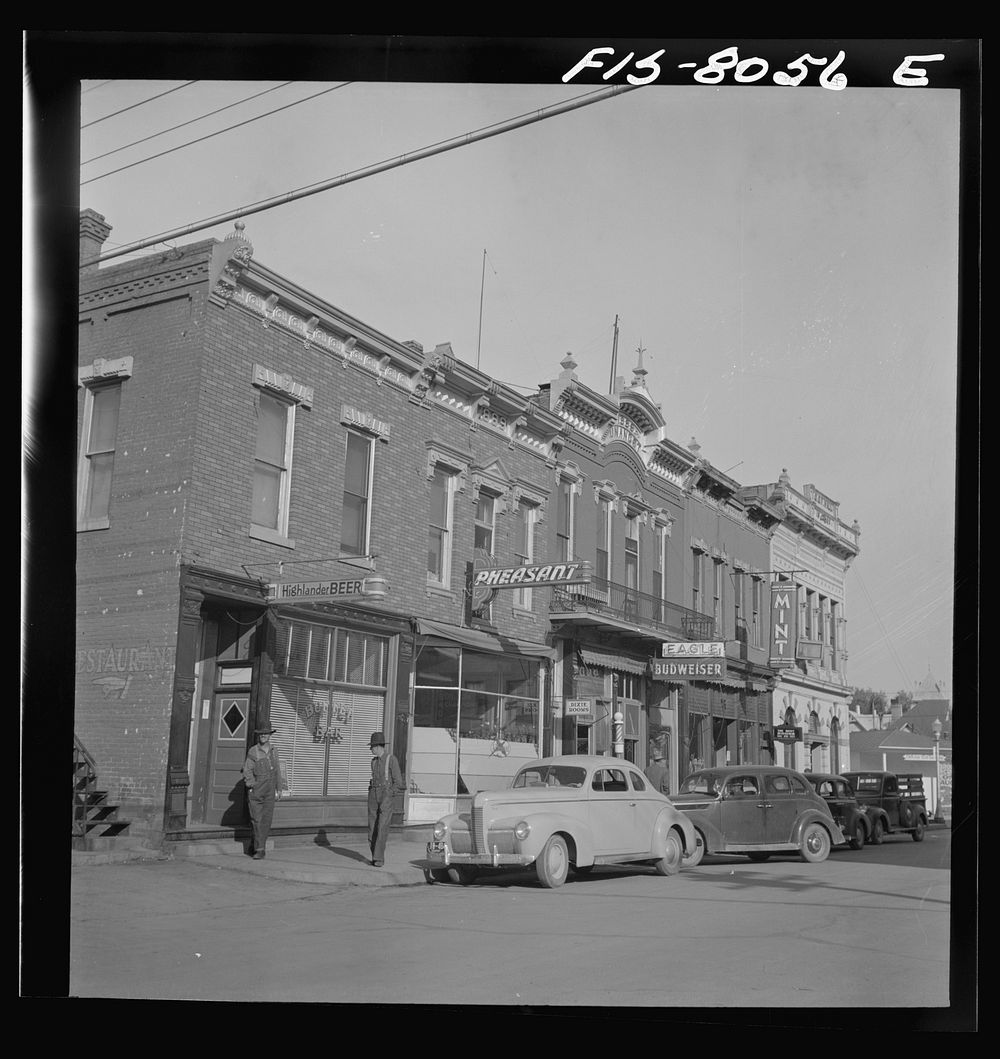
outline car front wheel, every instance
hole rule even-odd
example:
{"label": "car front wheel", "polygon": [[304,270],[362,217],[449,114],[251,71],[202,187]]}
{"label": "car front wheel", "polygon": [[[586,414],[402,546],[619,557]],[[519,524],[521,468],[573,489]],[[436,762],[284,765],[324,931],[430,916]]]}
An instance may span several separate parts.
{"label": "car front wheel", "polygon": [[856,821],[853,834],[848,842],[852,850],[859,850],[865,845],[867,832],[864,822],[860,818]]}
{"label": "car front wheel", "polygon": [[696,867],[702,860],[705,853],[705,840],[700,832],[696,832],[696,841],[695,848],[689,853],[685,854],[681,865],[685,868]]}
{"label": "car front wheel", "polygon": [[922,818],[918,818],[917,822],[913,831],[912,832],[912,837],[915,842],[922,842],[925,836],[925,825]]}
{"label": "car front wheel", "polygon": [[665,836],[664,851],[662,858],[655,862],[655,868],[660,875],[669,876],[677,874],[681,868],[684,854],[682,842],[676,831],[672,830]]}
{"label": "car front wheel", "polygon": [[881,820],[876,820],[873,825],[869,840],[871,844],[876,845],[882,844],[884,836],[884,826]]}
{"label": "car front wheel", "polygon": [[556,888],[564,883],[568,874],[570,861],[566,841],[560,835],[554,835],[549,838],[536,861],[536,873],[541,885],[547,888]]}
{"label": "car front wheel", "polygon": [[818,863],[823,861],[828,857],[831,846],[831,840],[829,834],[821,824],[813,823],[806,826],[803,832],[800,844],[800,853],[803,860],[813,863]]}

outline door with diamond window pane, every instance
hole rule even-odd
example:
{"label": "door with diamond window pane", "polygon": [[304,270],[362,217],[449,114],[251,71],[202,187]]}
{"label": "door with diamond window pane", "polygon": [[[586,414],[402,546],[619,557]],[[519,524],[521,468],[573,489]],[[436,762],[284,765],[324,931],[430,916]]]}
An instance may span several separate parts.
{"label": "door with diamond window pane", "polygon": [[212,711],[213,745],[210,772],[206,822],[211,824],[234,825],[244,822],[244,786],[242,780],[242,769],[247,753],[250,700],[249,692],[224,691],[215,693]]}

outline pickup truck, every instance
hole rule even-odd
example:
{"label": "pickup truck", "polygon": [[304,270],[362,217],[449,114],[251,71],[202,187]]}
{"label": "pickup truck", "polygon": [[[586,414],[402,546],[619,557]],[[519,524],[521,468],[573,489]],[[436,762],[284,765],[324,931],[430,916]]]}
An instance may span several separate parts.
{"label": "pickup truck", "polygon": [[918,774],[898,774],[881,771],[860,771],[843,773],[853,789],[858,802],[864,809],[871,824],[868,840],[870,844],[880,844],[884,836],[898,832],[909,833],[915,842],[923,841],[928,819],[922,776]]}

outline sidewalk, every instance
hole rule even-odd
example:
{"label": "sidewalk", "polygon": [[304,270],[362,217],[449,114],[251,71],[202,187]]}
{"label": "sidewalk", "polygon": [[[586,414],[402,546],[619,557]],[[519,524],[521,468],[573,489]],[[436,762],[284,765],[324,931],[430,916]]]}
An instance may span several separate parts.
{"label": "sidewalk", "polygon": [[372,866],[366,836],[359,834],[318,839],[305,836],[268,840],[265,859],[255,860],[243,851],[241,845],[232,841],[206,841],[170,843],[164,851],[136,849],[113,852],[73,853],[74,866],[147,861],[188,860],[221,869],[321,885],[394,886],[426,884],[423,866],[427,837],[391,835],[386,849],[384,866],[379,868]]}

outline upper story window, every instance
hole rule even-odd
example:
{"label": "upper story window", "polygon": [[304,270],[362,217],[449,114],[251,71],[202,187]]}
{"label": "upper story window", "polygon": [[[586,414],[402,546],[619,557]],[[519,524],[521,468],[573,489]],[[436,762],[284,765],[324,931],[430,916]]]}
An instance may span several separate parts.
{"label": "upper story window", "polygon": [[752,646],[762,647],[762,611],[763,579],[754,575],[751,582],[751,629],[750,634]]}
{"label": "upper story window", "polygon": [[601,498],[598,505],[596,532],[596,561],[595,576],[600,581],[608,581],[610,577],[610,568],[609,561],[612,511],[610,500]]}
{"label": "upper story window", "polygon": [[112,361],[96,358],[92,364],[79,369],[78,382],[85,389],[78,471],[77,530],[105,529],[110,526],[111,491],[117,442],[122,385],[132,374],[133,358],[129,356]]}
{"label": "upper story window", "polygon": [[740,569],[734,569],[733,576],[733,610],[735,621],[735,626],[738,636],[744,616],[744,594],[745,588],[744,575],[744,571]]}
{"label": "upper story window", "polygon": [[454,480],[454,475],[441,465],[435,465],[429,484],[428,551],[427,582],[446,588],[450,586]]}
{"label": "upper story window", "polygon": [[348,430],[346,440],[341,546],[341,555],[368,556],[370,549],[371,501],[374,458],[374,439]]}
{"label": "upper story window", "polygon": [[78,513],[78,528],[84,530],[106,528],[110,525],[111,490],[122,387],[120,382],[86,388],[79,480]]}
{"label": "upper story window", "polygon": [[624,554],[625,566],[625,587],[634,590],[638,589],[639,581],[639,552],[638,519],[634,517],[627,517],[625,524],[625,550]]}
{"label": "upper story window", "polygon": [[474,547],[490,554],[494,553],[495,514],[496,510],[496,497],[492,494],[480,489],[477,498],[474,528]]}
{"label": "upper story window", "polygon": [[703,580],[703,573],[704,555],[699,549],[693,549],[692,588],[692,609],[700,614],[702,610]]}
{"label": "upper story window", "polygon": [[653,580],[653,594],[657,599],[662,601],[666,599],[666,572],[668,529],[665,525],[656,525],[655,530],[655,542]]}
{"label": "upper story window", "polygon": [[574,552],[574,537],[575,493],[573,483],[565,478],[559,482],[557,501],[556,533],[557,541],[557,561],[566,562],[572,560]]}
{"label": "upper story window", "polygon": [[267,539],[276,536],[283,539],[287,538],[288,528],[292,443],[294,428],[295,405],[263,391],[259,396],[251,520],[253,532]]}
{"label": "upper story window", "polygon": [[[517,564],[526,565],[534,562],[534,528],[537,516],[537,509],[535,505],[521,499],[517,506],[514,545],[514,557]],[[525,609],[532,609],[532,593],[530,588],[520,588],[514,591],[513,606]]]}
{"label": "upper story window", "polygon": [[721,631],[723,618],[723,596],[725,563],[720,560],[713,560],[713,616],[715,620],[717,629]]}

